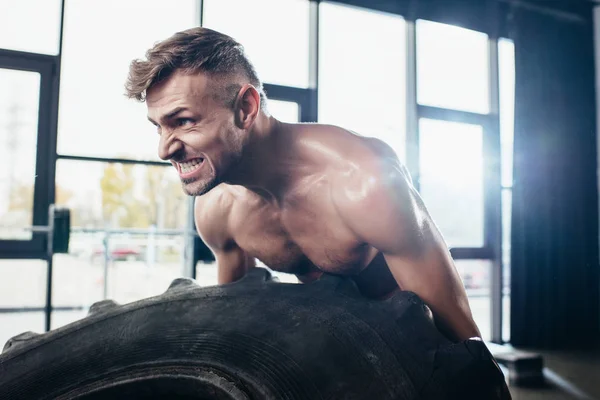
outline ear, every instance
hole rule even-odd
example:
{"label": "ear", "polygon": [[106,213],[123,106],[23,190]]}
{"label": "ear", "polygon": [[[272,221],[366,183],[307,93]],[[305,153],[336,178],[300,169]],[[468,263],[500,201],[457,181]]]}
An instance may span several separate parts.
{"label": "ear", "polygon": [[251,127],[259,113],[261,105],[259,93],[253,85],[245,83],[239,91],[235,106],[235,124],[241,129],[247,129]]}

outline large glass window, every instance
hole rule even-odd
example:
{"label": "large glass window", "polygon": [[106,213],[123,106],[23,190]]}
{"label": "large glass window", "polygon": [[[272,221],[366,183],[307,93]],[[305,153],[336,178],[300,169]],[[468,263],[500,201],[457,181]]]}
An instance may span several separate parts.
{"label": "large glass window", "polygon": [[243,45],[261,80],[267,83],[299,87],[307,87],[309,67],[308,58],[309,32],[309,1],[303,0],[204,0],[203,11],[203,26],[219,31],[232,37]]}
{"label": "large glass window", "polygon": [[483,247],[484,237],[483,142],[483,130],[481,126],[461,123],[426,119],[421,119],[419,124],[420,146],[420,192],[430,213],[450,247]]}
{"label": "large glass window", "polygon": [[512,187],[513,173],[513,151],[514,129],[515,85],[515,74],[514,43],[506,39],[502,39],[498,41],[499,61],[499,84],[500,88],[499,92],[500,100],[500,130],[502,165],[501,181],[503,187]]}
{"label": "large glass window", "polygon": [[282,122],[295,123],[299,121],[299,107],[298,103],[290,101],[285,101],[269,99],[268,104],[268,109],[271,114],[276,118]]}
{"label": "large glass window", "polygon": [[499,77],[501,152],[502,207],[502,238],[504,283],[503,294],[503,340],[508,341],[510,337],[510,309],[511,239],[512,196],[513,174],[513,152],[514,130],[515,86],[515,64],[514,43],[506,38],[498,41],[499,59]]}
{"label": "large glass window", "polygon": [[61,77],[58,149],[59,154],[119,158],[157,160],[158,137],[154,128],[146,119],[146,105],[124,97],[124,87],[130,63],[135,58],[141,58],[155,42],[165,39],[175,33],[198,25],[199,13],[196,0],[178,0],[176,6],[166,6],[163,0],[94,0],[80,1],[66,0]]}
{"label": "large glass window", "polygon": [[319,122],[338,125],[364,136],[376,137],[388,143],[403,161],[405,151],[406,95],[405,74],[406,68],[405,23],[402,17],[329,3],[320,3],[319,82]]}
{"label": "large glass window", "polygon": [[0,126],[0,193],[0,239],[17,240],[30,240],[32,236],[30,231],[21,228],[33,225],[33,211],[37,145],[40,80],[40,74],[36,72],[0,69]]}
{"label": "large glass window", "polygon": [[47,271],[46,262],[38,260],[0,260],[0,350],[6,341],[11,337],[26,331],[44,332],[44,315],[43,308],[45,304]]}
{"label": "large glass window", "polygon": [[36,53],[48,54],[53,55],[58,54],[59,47],[61,0],[0,0],[0,48]]}
{"label": "large glass window", "polygon": [[78,318],[82,312],[77,308],[84,308],[106,297],[125,303],[160,293],[165,290],[172,279],[182,275],[185,261],[185,241],[182,233],[189,228],[188,214],[189,198],[183,191],[175,169],[169,166],[160,166],[63,160],[57,162],[56,190],[60,195],[56,203],[71,208],[72,227],[69,254],[55,255],[53,306],[75,308],[70,311],[56,311],[61,314],[52,324],[66,323]]}
{"label": "large glass window", "polygon": [[123,233],[99,230],[88,233],[76,228],[72,234],[70,254],[55,255],[53,305],[59,309],[53,313],[52,324],[54,328],[76,320],[96,301],[108,298],[123,304],[163,293],[173,279],[183,276],[185,242],[182,235],[167,235],[153,232],[153,228],[144,233]]}
{"label": "large glass window", "polygon": [[491,302],[490,291],[491,281],[492,261],[484,259],[469,259],[467,260],[456,260],[455,264],[465,287],[473,317],[477,325],[484,340],[491,340]]}
{"label": "large glass window", "polygon": [[158,228],[181,229],[187,225],[187,212],[188,198],[182,190],[180,181],[174,168],[169,166],[156,166],[110,163],[82,162],[67,160],[59,160],[57,164],[56,182],[57,204],[71,208],[71,219],[73,227],[92,228],[149,228],[153,226]]}
{"label": "large glass window", "polygon": [[484,33],[473,31],[450,25],[422,20],[418,20],[416,24],[417,52],[417,102],[424,105],[481,113],[489,113],[489,75],[488,36]]}

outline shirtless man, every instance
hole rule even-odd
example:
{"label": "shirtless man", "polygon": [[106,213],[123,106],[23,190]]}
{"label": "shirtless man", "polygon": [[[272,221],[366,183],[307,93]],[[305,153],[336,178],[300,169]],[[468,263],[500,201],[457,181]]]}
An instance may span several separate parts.
{"label": "shirtless man", "polygon": [[178,172],[185,192],[195,198],[195,219],[199,235],[214,253],[218,267],[218,282],[222,284],[238,280],[259,260],[274,270],[294,274],[304,283],[316,279],[324,272],[352,276],[364,295],[380,298],[400,289],[415,292],[431,309],[438,328],[452,340],[460,341],[481,336],[471,314],[464,288],[444,240],[411,182],[411,178],[390,147],[378,140],[360,136],[339,127],[317,124],[290,124],[281,122],[269,114],[261,82],[239,43],[226,35],[204,28],[194,28],[175,35],[149,49],[145,59],[132,61],[127,86],[128,97],[147,102],[148,118],[157,128],[160,158],[171,162]]}

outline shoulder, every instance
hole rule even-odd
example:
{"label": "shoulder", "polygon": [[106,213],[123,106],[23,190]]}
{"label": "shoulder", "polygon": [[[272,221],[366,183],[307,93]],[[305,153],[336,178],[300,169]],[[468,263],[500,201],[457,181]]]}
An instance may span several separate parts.
{"label": "shoulder", "polygon": [[302,124],[299,133],[300,142],[304,144],[309,148],[311,152],[320,152],[325,153],[329,157],[337,158],[343,164],[347,162],[351,162],[372,172],[377,173],[377,168],[397,168],[410,182],[410,176],[406,168],[401,161],[398,155],[390,145],[376,137],[364,136],[352,131],[334,125],[318,124]]}
{"label": "shoulder", "polygon": [[411,232],[416,233],[421,231],[425,218],[418,195],[405,168],[396,160],[379,159],[375,157],[359,158],[348,172],[332,182],[331,189],[332,202],[340,218],[359,240],[373,245],[381,250],[395,251],[395,246],[399,243],[406,243]]}
{"label": "shoulder", "polygon": [[234,202],[234,196],[227,185],[221,184],[202,196],[196,196],[194,204],[194,216],[197,230],[201,238],[209,247],[216,248],[224,246],[231,238],[228,221]]}
{"label": "shoulder", "polygon": [[409,173],[403,165],[393,160],[359,160],[356,164],[332,184],[332,197],[336,206],[342,211],[354,213],[359,210],[367,211],[384,210],[391,208],[398,209],[409,204],[415,192]]}
{"label": "shoulder", "polygon": [[384,200],[402,193],[409,193],[412,188],[412,180],[408,170],[393,149],[386,143],[376,138],[360,136],[350,132],[343,143],[338,143],[340,154],[340,174],[332,186],[333,193],[340,204],[353,205],[362,207],[367,206],[377,200]]}
{"label": "shoulder", "polygon": [[362,136],[356,133],[333,125],[310,124],[305,126],[304,131],[300,133],[301,141],[310,152],[311,156],[326,160],[327,169],[332,172],[336,179],[331,179],[331,194],[335,205],[342,211],[348,211],[352,214],[358,209],[364,209],[378,204],[382,206],[385,201],[398,201],[398,196],[402,195],[406,198],[414,192],[410,173],[391,146],[383,141],[373,137]]}

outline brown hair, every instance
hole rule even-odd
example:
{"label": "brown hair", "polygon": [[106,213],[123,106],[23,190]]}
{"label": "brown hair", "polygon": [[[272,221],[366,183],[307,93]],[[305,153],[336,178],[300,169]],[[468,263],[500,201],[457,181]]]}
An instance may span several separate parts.
{"label": "brown hair", "polygon": [[[262,108],[266,107],[266,96],[260,80],[252,64],[246,55],[242,45],[229,36],[207,28],[195,27],[175,34],[169,38],[156,44],[146,52],[146,60],[133,60],[130,66],[129,74],[126,84],[126,96],[143,102],[149,88],[168,77],[177,70],[181,70],[187,73],[203,72],[217,77],[236,75],[244,75],[260,94]],[[232,105],[241,86],[237,84],[226,84],[218,94],[219,99]]]}

